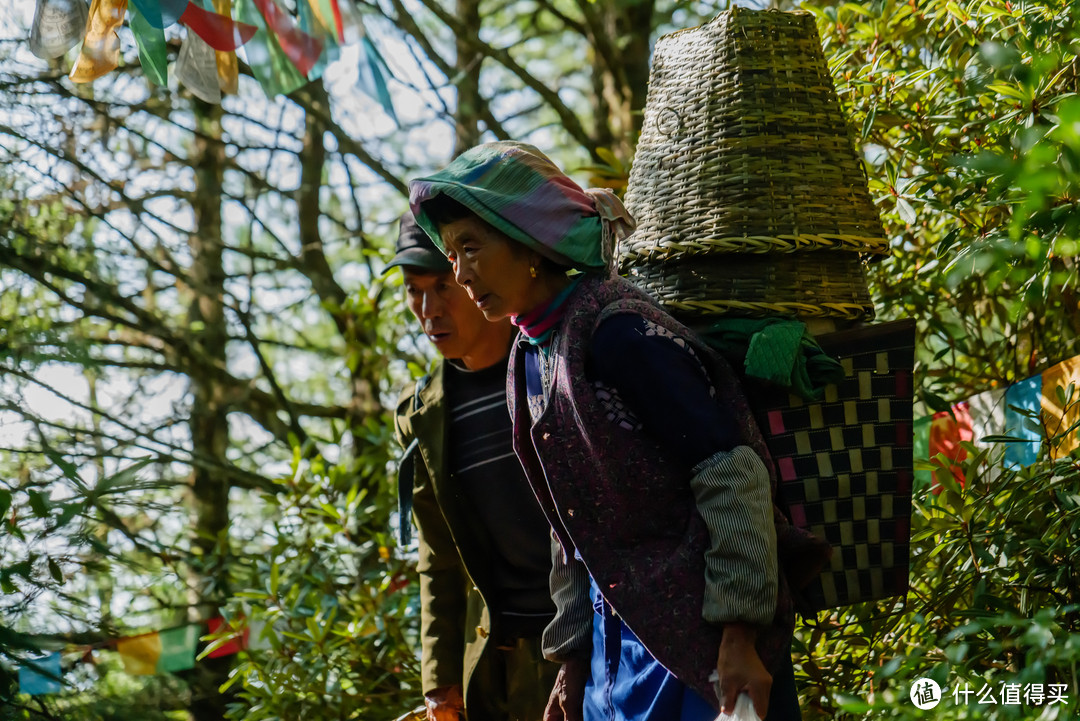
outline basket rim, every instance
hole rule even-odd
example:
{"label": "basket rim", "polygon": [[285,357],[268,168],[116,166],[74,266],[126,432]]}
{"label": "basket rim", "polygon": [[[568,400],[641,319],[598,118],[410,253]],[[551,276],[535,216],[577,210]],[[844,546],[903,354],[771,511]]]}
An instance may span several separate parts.
{"label": "basket rim", "polygon": [[734,254],[783,254],[816,250],[844,251],[880,255],[887,254],[889,250],[889,240],[882,236],[868,236],[824,233],[818,234],[802,234],[729,236],[697,239],[688,241],[662,241],[658,244],[641,243],[644,247],[634,247],[633,236],[624,241],[620,253],[620,264],[625,265],[645,260],[664,260],[688,256]]}
{"label": "basket rim", "polygon": [[831,303],[810,304],[795,302],[750,302],[730,300],[706,301],[674,301],[659,299],[661,305],[670,310],[701,315],[720,315],[739,314],[759,316],[782,316],[824,318],[840,318],[848,320],[871,320],[874,316],[873,304]]}

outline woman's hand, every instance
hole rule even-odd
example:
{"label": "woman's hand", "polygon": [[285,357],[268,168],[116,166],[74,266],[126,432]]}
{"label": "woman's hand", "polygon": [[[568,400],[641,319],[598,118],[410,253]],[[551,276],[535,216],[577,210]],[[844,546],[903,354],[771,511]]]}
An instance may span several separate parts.
{"label": "woman's hand", "polygon": [[425,705],[427,713],[426,721],[459,721],[464,709],[463,693],[461,685],[453,685],[437,688],[425,695]]}
{"label": "woman's hand", "polygon": [[758,718],[764,719],[767,713],[772,679],[757,653],[755,645],[757,633],[752,627],[741,624],[725,624],[717,661],[717,687],[722,713],[731,714],[734,710],[737,697],[740,692],[748,692]]}
{"label": "woman's hand", "polygon": [[583,721],[583,709],[585,686],[588,678],[590,658],[584,654],[562,664],[544,712],[543,721]]}

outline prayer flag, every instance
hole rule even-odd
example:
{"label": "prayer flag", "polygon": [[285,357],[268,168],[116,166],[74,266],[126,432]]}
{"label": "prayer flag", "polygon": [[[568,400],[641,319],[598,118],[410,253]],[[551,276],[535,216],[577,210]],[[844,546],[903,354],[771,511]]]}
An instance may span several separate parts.
{"label": "prayer flag", "polygon": [[255,35],[257,28],[253,25],[234,21],[231,17],[204,9],[195,2],[191,2],[179,21],[193,31],[209,45],[217,51],[233,51],[246,43]]}
{"label": "prayer flag", "polygon": [[249,622],[247,633],[245,647],[250,650],[256,650],[269,649],[271,645],[268,637],[274,633],[272,627],[267,629],[268,624],[262,619],[254,619]]}
{"label": "prayer flag", "polygon": [[1005,434],[1005,389],[993,389],[970,397],[967,401],[972,422],[973,440],[976,444],[985,446],[989,445],[983,439],[989,436],[999,436]]}
{"label": "prayer flag", "polygon": [[19,692],[31,695],[41,695],[58,693],[62,690],[60,656],[57,651],[39,659],[23,661],[18,670]]}
{"label": "prayer flag", "polygon": [[117,650],[120,655],[126,672],[131,675],[155,675],[157,668],[157,662],[162,652],[162,642],[159,634],[156,632],[117,640]]}
{"label": "prayer flag", "polygon": [[1031,427],[1032,419],[1025,411],[1035,414],[1036,420],[1041,410],[1042,375],[1039,375],[1012,385],[1005,392],[1005,434],[1022,440],[1008,443],[1005,453],[1006,462],[1012,468],[1031,465],[1037,461],[1040,448],[1041,430]]}
{"label": "prayer flag", "polygon": [[[930,459],[929,446],[930,428],[932,420],[930,416],[913,419],[913,441],[912,452],[914,461],[925,461]],[[932,471],[916,467],[914,471],[914,480],[916,488],[933,485]]]}
{"label": "prayer flag", "polygon": [[[1080,447],[1080,430],[1077,426],[1080,421],[1080,355],[1060,363],[1045,371],[1041,377],[1041,407],[1045,426],[1051,442],[1050,453],[1051,458],[1056,459],[1066,456]],[[1070,385],[1073,387],[1071,397],[1069,393]]]}
{"label": "prayer flag", "polygon": [[[929,456],[932,458],[942,453],[950,464],[950,469],[957,482],[963,485],[965,480],[963,470],[957,464],[967,458],[967,451],[960,445],[962,441],[972,441],[971,419],[966,401],[952,405],[952,411],[943,411],[934,414],[931,421],[929,440]],[[941,487],[938,482],[932,486],[933,493],[940,493]]]}
{"label": "prayer flag", "polygon": [[167,85],[167,50],[164,30],[156,27],[143,15],[137,5],[133,5],[130,10],[130,17],[129,24],[138,46],[140,63],[145,75],[150,82],[159,85]]}
{"label": "prayer flag", "polygon": [[337,59],[340,55],[340,50],[332,26],[328,28],[319,21],[315,13],[315,5],[309,0],[299,0],[298,5],[298,23],[301,30],[319,38],[323,41],[323,50],[321,55],[307,75],[308,81],[313,81],[321,77],[327,65]]}
{"label": "prayer flag", "polygon": [[160,673],[181,671],[194,668],[196,651],[203,626],[199,624],[190,624],[181,627],[164,630],[159,633],[160,641],[160,655],[157,661],[156,669]]}
{"label": "prayer flag", "polygon": [[274,0],[253,0],[264,18],[267,27],[274,32],[282,51],[302,75],[307,76],[322,53],[322,41],[300,30],[290,15],[280,8]]}
{"label": "prayer flag", "polygon": [[86,33],[81,51],[68,77],[75,83],[88,83],[106,74],[117,67],[119,60],[119,38],[116,31],[122,25],[127,6],[127,0],[93,0],[89,13]]}
{"label": "prayer flag", "polygon": [[[987,437],[1005,435],[1005,388],[1000,388],[982,392],[967,400],[972,426],[973,443],[981,447],[988,448],[994,445],[985,441]],[[988,480],[992,480],[1000,474],[1000,467],[995,463],[989,467],[984,477]]]}
{"label": "prayer flag", "polygon": [[344,43],[344,30],[341,12],[336,0],[301,0],[298,4],[302,7],[306,5],[319,23],[327,33],[333,36],[336,43]]}
{"label": "prayer flag", "polygon": [[29,45],[31,52],[39,58],[48,60],[62,56],[82,40],[86,33],[88,10],[85,0],[38,0],[32,24]]}
{"label": "prayer flag", "polygon": [[242,49],[253,74],[267,96],[287,95],[308,82],[285,55],[274,37],[266,28],[266,24],[255,4],[256,0],[235,0],[235,10],[238,17],[242,20],[257,27],[256,35]]}
{"label": "prayer flag", "polygon": [[163,29],[177,23],[185,12],[189,4],[189,0],[132,0],[132,4],[136,6],[140,12],[152,26],[158,29]]}
{"label": "prayer flag", "polygon": [[397,119],[383,72],[386,67],[385,61],[365,32],[360,41],[361,45],[361,53],[358,71],[358,85],[361,90],[370,97],[377,100],[384,110],[396,123]]}
{"label": "prayer flag", "polygon": [[[249,628],[245,627],[242,632],[236,633],[233,639],[206,655],[211,658],[215,658],[235,654],[246,646],[249,634]],[[214,634],[220,631],[225,622],[224,618],[220,617],[209,619],[208,624],[210,634]]]}
{"label": "prayer flag", "polygon": [[[238,91],[238,64],[236,55],[234,51],[216,51],[216,61],[219,84],[222,93],[235,95]],[[227,17],[232,17],[232,7],[231,0],[214,0],[214,8],[218,13]]]}
{"label": "prayer flag", "polygon": [[189,29],[181,45],[175,68],[176,77],[197,97],[208,103],[217,104],[221,102],[221,93],[218,78],[216,57],[213,49],[199,36]]}

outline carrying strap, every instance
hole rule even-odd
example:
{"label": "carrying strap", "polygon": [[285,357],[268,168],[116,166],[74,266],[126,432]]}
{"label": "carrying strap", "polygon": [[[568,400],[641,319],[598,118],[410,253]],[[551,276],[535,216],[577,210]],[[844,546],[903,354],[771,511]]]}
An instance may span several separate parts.
{"label": "carrying strap", "polygon": [[399,519],[398,538],[400,547],[408,547],[412,541],[412,522],[413,488],[415,477],[415,464],[419,443],[418,439],[414,439],[406,449],[399,463],[398,472],[398,507]]}
{"label": "carrying strap", "polygon": [[[398,464],[398,539],[400,547],[408,547],[412,541],[412,513],[416,458],[419,447],[419,439],[414,438],[405,450]],[[420,398],[420,393],[429,383],[431,376],[427,375],[417,381],[411,410],[416,413],[422,405]]]}

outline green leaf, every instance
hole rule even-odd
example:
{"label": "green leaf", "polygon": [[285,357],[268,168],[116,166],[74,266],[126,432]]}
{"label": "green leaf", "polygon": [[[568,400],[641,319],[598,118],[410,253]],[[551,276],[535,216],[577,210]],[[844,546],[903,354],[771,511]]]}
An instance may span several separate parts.
{"label": "green leaf", "polygon": [[48,560],[48,568],[53,579],[58,583],[63,583],[64,579],[63,573],[60,567],[54,559],[50,558]]}
{"label": "green leaf", "polygon": [[57,517],[55,523],[55,528],[59,528],[67,525],[82,509],[84,504],[81,502],[69,502],[60,505],[61,512]]}
{"label": "green leaf", "polygon": [[950,411],[952,407],[952,404],[940,396],[930,391],[923,391],[922,396],[924,401],[930,409],[935,412]]}
{"label": "green leaf", "polygon": [[64,457],[52,450],[46,450],[45,454],[61,471],[65,477],[77,482],[80,487],[83,485],[76,466],[73,462],[67,461]]}
{"label": "green leaf", "polygon": [[42,492],[35,490],[29,490],[28,492],[30,507],[36,517],[43,518],[49,515],[49,503],[45,496]]}
{"label": "green leaf", "polygon": [[131,484],[138,478],[138,472],[155,461],[151,458],[144,458],[133,463],[114,474],[101,479],[94,490],[95,495],[100,495],[111,492],[123,492],[130,489]]}
{"label": "green leaf", "polygon": [[914,209],[909,202],[902,197],[898,196],[897,198],[896,205],[898,213],[903,221],[910,225],[914,225],[917,221],[917,216]]}

